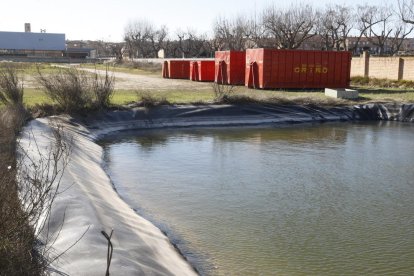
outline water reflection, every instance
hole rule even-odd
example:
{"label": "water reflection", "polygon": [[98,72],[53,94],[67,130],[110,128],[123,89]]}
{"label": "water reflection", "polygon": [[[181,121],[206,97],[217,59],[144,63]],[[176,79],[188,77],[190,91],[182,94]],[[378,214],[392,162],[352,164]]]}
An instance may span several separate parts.
{"label": "water reflection", "polygon": [[342,143],[346,140],[346,129],[338,126],[332,128],[332,124],[319,125],[315,128],[313,124],[307,124],[303,126],[291,126],[279,127],[277,133],[271,128],[255,127],[244,128],[236,127],[228,127],[224,129],[220,128],[206,128],[190,129],[186,128],[178,129],[168,129],[142,130],[138,132],[127,132],[114,136],[110,136],[99,142],[104,147],[111,145],[115,139],[118,143],[123,142],[132,142],[144,150],[150,150],[167,144],[175,140],[179,140],[184,138],[190,142],[203,141],[206,139],[210,139],[219,146],[227,141],[234,142],[247,142],[263,144],[269,141],[279,141],[297,144],[308,143],[314,141],[322,146],[327,139],[331,144],[335,142]]}
{"label": "water reflection", "polygon": [[414,273],[414,242],[412,238],[414,233],[414,173],[412,169],[414,158],[413,126],[406,124],[388,123],[384,124],[343,124],[310,125],[272,129],[268,128],[186,129],[162,131],[147,131],[124,136],[115,141],[105,140],[105,157],[113,180],[123,198],[133,207],[156,223],[162,223],[181,249],[204,274],[219,275],[296,275],[381,274],[406,275]]}

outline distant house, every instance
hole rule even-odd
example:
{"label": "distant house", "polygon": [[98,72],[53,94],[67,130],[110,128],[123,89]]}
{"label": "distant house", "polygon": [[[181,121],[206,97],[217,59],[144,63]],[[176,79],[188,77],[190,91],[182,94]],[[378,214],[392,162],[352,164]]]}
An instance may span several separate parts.
{"label": "distant house", "polygon": [[[377,54],[380,52],[380,48],[373,43],[373,39],[369,37],[361,37],[357,45],[358,37],[348,37],[347,41],[347,45],[349,49],[353,50],[353,54],[358,55],[362,53],[364,51],[368,51],[372,54]],[[384,54],[390,52],[390,48],[387,42],[384,46]]]}
{"label": "distant house", "polygon": [[[394,54],[400,55],[405,54],[412,54],[414,51],[414,38],[409,38],[401,39],[390,37],[386,40],[384,44],[382,54],[380,48],[378,44],[373,42],[375,42],[375,37],[361,37],[359,43],[357,44],[358,37],[348,37],[347,41],[347,45],[348,49],[352,50],[354,55],[358,55],[365,51],[369,51],[371,54],[376,55],[381,54],[385,55]],[[398,52],[395,52],[396,48],[396,44],[401,44]]]}

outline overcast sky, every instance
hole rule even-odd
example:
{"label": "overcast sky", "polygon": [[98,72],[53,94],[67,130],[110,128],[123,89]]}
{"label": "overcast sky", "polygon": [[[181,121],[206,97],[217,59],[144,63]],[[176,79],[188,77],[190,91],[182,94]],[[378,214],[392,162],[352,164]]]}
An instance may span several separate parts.
{"label": "overcast sky", "polygon": [[[185,30],[189,27],[195,29],[200,33],[204,33],[210,31],[215,18],[219,16],[226,16],[230,17],[239,14],[249,15],[254,13],[255,8],[258,13],[265,7],[272,5],[286,7],[293,3],[310,3],[317,7],[322,7],[329,3],[347,4],[353,6],[363,3],[363,1],[353,0],[341,1],[329,0],[305,1],[273,0],[155,0],[70,0],[66,1],[54,0],[1,0],[0,11],[0,31],[24,31],[24,22],[31,23],[32,32],[38,32],[43,29],[50,33],[65,33],[67,39],[73,40],[78,39],[89,40],[122,41],[125,26],[130,21],[136,19],[146,19],[157,25],[167,25],[170,33],[174,34],[177,29]],[[385,0],[372,0],[364,2],[371,4],[383,4]],[[396,3],[398,0],[390,0],[386,3]]]}

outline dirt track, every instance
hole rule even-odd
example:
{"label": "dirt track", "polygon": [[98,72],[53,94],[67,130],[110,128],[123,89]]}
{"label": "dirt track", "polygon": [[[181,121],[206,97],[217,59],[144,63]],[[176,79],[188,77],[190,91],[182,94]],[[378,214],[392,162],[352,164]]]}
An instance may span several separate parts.
{"label": "dirt track", "polygon": [[[194,82],[189,80],[173,79],[165,79],[161,77],[161,72],[160,75],[153,74],[149,75],[141,74],[143,75],[125,73],[119,72],[113,72],[115,79],[115,89],[126,90],[149,91],[153,90],[156,91],[179,90],[191,90],[195,91],[200,90],[207,90],[211,89],[211,83]],[[25,75],[24,78],[24,87],[29,88],[38,88],[39,86],[35,77],[31,75]],[[77,69],[93,73],[97,72],[97,73],[101,75],[105,75],[105,71],[86,68],[81,68],[77,67]],[[57,67],[67,68],[70,66],[64,65],[54,65]]]}
{"label": "dirt track", "polygon": [[[160,76],[154,75],[145,75],[131,74],[118,72],[114,72],[115,80],[115,89],[136,90],[155,90],[159,91],[168,90],[204,90],[212,88],[210,83],[193,82],[189,80],[165,79]],[[101,75],[105,74],[105,70],[99,70],[83,68],[78,68],[78,69],[94,73],[96,72]]]}

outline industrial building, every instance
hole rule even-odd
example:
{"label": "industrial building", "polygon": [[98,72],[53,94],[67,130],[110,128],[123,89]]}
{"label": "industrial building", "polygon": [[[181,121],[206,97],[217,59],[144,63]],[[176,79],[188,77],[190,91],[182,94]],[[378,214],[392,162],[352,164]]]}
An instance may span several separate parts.
{"label": "industrial building", "polygon": [[22,56],[31,57],[29,56],[38,57],[62,57],[66,49],[65,38],[65,34],[49,33],[44,32],[36,33],[30,31],[30,24],[26,23],[25,26],[25,32],[8,32],[0,31],[0,56]]}
{"label": "industrial building", "polygon": [[89,48],[69,47],[72,45],[67,45],[66,42],[65,34],[61,33],[48,33],[44,30],[38,33],[34,32],[31,32],[31,28],[29,23],[25,23],[25,32],[12,32],[0,31],[0,59],[14,58],[40,59],[55,59],[57,62],[60,59],[65,60],[69,58],[80,59],[95,58],[96,50]]}

